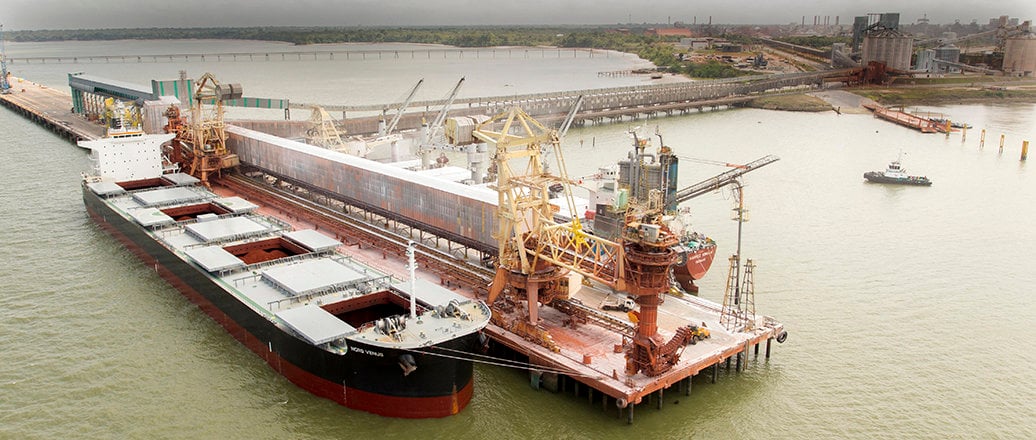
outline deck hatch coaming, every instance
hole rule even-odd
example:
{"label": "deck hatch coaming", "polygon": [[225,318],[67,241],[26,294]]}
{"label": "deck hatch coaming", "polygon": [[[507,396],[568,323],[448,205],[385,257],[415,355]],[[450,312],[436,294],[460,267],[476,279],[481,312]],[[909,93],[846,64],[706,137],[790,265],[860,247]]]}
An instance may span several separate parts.
{"label": "deck hatch coaming", "polygon": [[108,181],[100,181],[96,182],[87,183],[87,187],[95,194],[102,197],[106,197],[125,194],[126,190],[121,186],[114,182]]}
{"label": "deck hatch coaming", "polygon": [[207,221],[201,221],[185,226],[186,231],[193,237],[202,242],[209,243],[234,239],[242,239],[252,236],[265,234],[271,232],[270,228],[247,217],[223,217]]}
{"label": "deck hatch coaming", "polygon": [[316,305],[307,305],[277,312],[275,315],[286,325],[315,345],[321,345],[341,338],[356,331],[353,327]]}
{"label": "deck hatch coaming", "polygon": [[287,239],[301,246],[314,252],[320,252],[331,251],[342,245],[342,243],[321,233],[311,229],[305,229],[286,233],[283,236]]}
{"label": "deck hatch coaming", "polygon": [[209,198],[208,194],[194,190],[192,187],[169,187],[154,189],[133,193],[133,200],[145,207],[155,207],[166,206],[202,200]]}
{"label": "deck hatch coaming", "polygon": [[191,249],[184,251],[188,256],[207,271],[211,273],[241,268],[246,265],[242,260],[218,246],[203,247]]}
{"label": "deck hatch coaming", "polygon": [[293,264],[270,268],[262,272],[262,278],[286,293],[290,296],[299,296],[322,292],[329,292],[355,285],[368,279],[368,275],[360,272],[331,259],[306,259]]}
{"label": "deck hatch coaming", "polygon": [[145,208],[135,209],[128,210],[128,214],[141,226],[148,227],[163,226],[175,223],[174,219],[156,208],[150,207]]}
{"label": "deck hatch coaming", "polygon": [[213,201],[213,203],[234,213],[246,213],[254,211],[258,209],[258,206],[238,196],[234,196],[230,197],[222,198]]}
{"label": "deck hatch coaming", "polygon": [[199,179],[195,177],[185,173],[170,173],[162,176],[163,179],[176,186],[188,186],[200,183]]}

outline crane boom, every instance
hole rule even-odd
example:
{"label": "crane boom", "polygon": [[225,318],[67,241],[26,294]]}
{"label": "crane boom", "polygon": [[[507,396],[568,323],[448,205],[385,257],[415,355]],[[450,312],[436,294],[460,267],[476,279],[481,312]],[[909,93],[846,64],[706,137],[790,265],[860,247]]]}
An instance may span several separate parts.
{"label": "crane boom", "polygon": [[584,95],[579,95],[577,99],[566,118],[559,127],[558,132],[558,137],[562,138],[566,135],[569,128],[580,108],[584,100]]}
{"label": "crane boom", "polygon": [[425,80],[423,78],[419,80],[405,100],[403,104],[399,107],[396,114],[391,121],[386,127],[384,134],[392,133],[400,120],[402,115],[413,99],[417,91]]}
{"label": "crane boom", "polygon": [[735,182],[737,178],[746,173],[770,164],[779,160],[778,156],[768,155],[756,160],[727,171],[715,176],[687,187],[677,192],[675,196],[676,202],[678,204],[693,198]]}
{"label": "crane boom", "polygon": [[424,144],[430,144],[435,138],[435,134],[441,127],[445,121],[448,112],[454,101],[456,96],[465,80],[463,76],[451,91],[442,108],[431,125],[430,125]]}

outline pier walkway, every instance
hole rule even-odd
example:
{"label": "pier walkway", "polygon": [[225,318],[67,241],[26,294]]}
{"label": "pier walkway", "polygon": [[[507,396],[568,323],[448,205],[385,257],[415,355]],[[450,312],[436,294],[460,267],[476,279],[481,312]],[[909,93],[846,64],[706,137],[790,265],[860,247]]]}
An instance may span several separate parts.
{"label": "pier walkway", "polygon": [[81,117],[72,112],[72,102],[70,94],[34,83],[11,77],[12,93],[0,95],[0,103],[42,126],[73,142],[98,138],[104,135],[104,127]]}
{"label": "pier walkway", "polygon": [[[760,96],[800,92],[819,89],[824,82],[847,76],[850,69],[770,75],[758,75],[746,77],[661,84],[516,95],[507,95],[456,99],[448,116],[494,115],[516,104],[537,120],[548,123],[563,120],[579,97],[583,96],[583,104],[572,122],[576,126],[621,121],[625,117],[632,118],[651,117],[657,114],[667,115],[711,108],[740,105]],[[344,127],[352,134],[367,134],[376,132],[382,111],[400,107],[402,103],[367,105],[343,105],[292,102],[286,115],[290,119],[290,109],[311,109],[318,106],[329,112],[340,112]],[[401,130],[415,129],[441,109],[442,101],[419,101],[410,104],[397,126]]]}

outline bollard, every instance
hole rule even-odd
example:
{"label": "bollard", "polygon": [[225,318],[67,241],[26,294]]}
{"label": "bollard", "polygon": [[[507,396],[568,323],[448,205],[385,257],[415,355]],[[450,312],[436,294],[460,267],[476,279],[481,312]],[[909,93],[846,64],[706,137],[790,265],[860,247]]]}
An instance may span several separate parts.
{"label": "bollard", "polygon": [[981,131],[980,142],[979,147],[980,149],[984,147],[985,136],[986,132],[985,129],[982,129]]}
{"label": "bollard", "polygon": [[1024,162],[1027,158],[1027,153],[1029,142],[1030,141],[1023,141],[1022,146],[1022,150],[1020,160]]}
{"label": "bollard", "polygon": [[1002,153],[1003,151],[1004,143],[1005,139],[1005,135],[1003,134],[1001,134],[999,148],[999,153]]}
{"label": "bollard", "polygon": [[962,143],[965,142],[967,133],[967,125],[965,124],[962,128]]}

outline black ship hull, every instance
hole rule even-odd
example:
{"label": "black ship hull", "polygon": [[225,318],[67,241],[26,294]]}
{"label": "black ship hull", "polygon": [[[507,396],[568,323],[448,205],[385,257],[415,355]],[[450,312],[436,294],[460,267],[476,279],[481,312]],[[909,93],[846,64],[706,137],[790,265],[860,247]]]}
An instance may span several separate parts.
{"label": "black ship hull", "polygon": [[[223,327],[235,338],[265,361],[270,367],[298,386],[320,397],[327,398],[347,407],[391,417],[417,418],[440,417],[456,414],[470,402],[473,392],[473,363],[469,360],[460,359],[451,350],[470,352],[479,347],[479,333],[473,333],[414,351],[381,347],[350,341],[348,351],[343,354],[329,352],[290,334],[225,290],[199,268],[183,260],[153,238],[145,229],[111,209],[102,199],[84,186],[84,202],[90,215],[100,227],[117,239],[146,265],[154,267],[159,275]],[[409,354],[416,363],[417,369],[405,375],[399,359],[404,354]]]}
{"label": "black ship hull", "polygon": [[911,176],[907,178],[903,178],[887,177],[882,173],[873,171],[864,173],[864,178],[870,182],[892,184],[922,186],[932,186],[932,181],[924,177]]}

